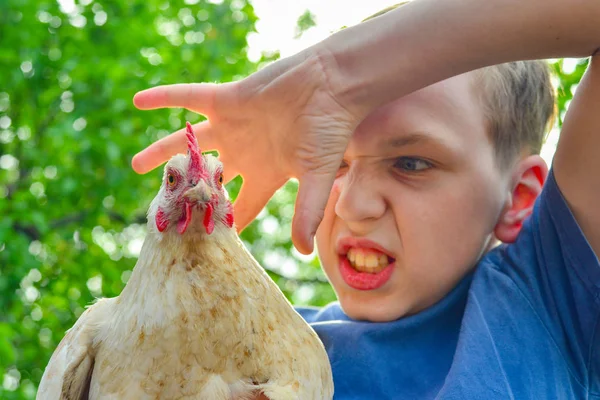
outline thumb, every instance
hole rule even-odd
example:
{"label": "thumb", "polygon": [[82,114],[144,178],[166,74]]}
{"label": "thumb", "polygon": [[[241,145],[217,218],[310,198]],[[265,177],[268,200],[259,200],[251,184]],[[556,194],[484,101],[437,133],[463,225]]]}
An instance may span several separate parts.
{"label": "thumb", "polygon": [[233,204],[234,210],[234,216],[237,230],[240,234],[256,217],[266,205],[277,189],[284,184],[270,184],[265,180],[245,178],[237,198]]}
{"label": "thumb", "polygon": [[300,182],[292,228],[292,239],[294,244],[298,251],[304,254],[310,254],[313,250],[313,239],[317,229],[324,216],[324,212],[335,178],[336,169],[330,172],[310,172],[301,178]]}

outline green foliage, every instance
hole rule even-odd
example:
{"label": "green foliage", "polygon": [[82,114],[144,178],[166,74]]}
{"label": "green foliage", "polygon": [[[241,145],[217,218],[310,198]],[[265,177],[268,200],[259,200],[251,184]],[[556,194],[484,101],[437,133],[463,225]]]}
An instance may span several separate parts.
{"label": "green foliage", "polygon": [[[201,117],[180,109],[138,112],[130,102],[135,92],[155,85],[186,82],[238,80],[258,67],[247,59],[246,35],[254,30],[256,17],[246,0],[207,1],[127,0],[63,0],[1,0],[0,11],[0,311],[0,399],[34,399],[36,388],[52,351],[83,310],[98,297],[119,295],[134,266],[145,231],[145,212],[160,183],[161,170],[139,177],[129,167],[133,154],[164,135],[183,126],[185,121],[197,122]],[[241,235],[248,247],[295,304],[323,305],[335,299],[315,257],[303,257],[293,249],[289,234],[297,183],[291,182],[279,191],[254,223]],[[561,59],[552,65],[560,80],[558,105],[563,112],[586,65],[580,64],[573,73],[565,74]],[[299,33],[314,25],[314,17],[306,12],[299,20]],[[228,186],[234,196],[239,188],[239,178]]]}
{"label": "green foliage", "polygon": [[557,118],[558,127],[562,127],[565,113],[579,83],[589,63],[589,59],[578,59],[574,68],[565,68],[566,64],[565,60],[558,60],[551,62],[550,66],[556,80],[555,87],[557,91],[557,96],[556,100],[558,113]]}
{"label": "green foliage", "polygon": [[[254,31],[256,16],[246,0],[217,1],[117,0],[64,0],[2,0],[0,4],[0,294],[0,399],[32,399],[51,353],[82,311],[98,297],[119,295],[134,265],[145,230],[145,213],[160,184],[161,170],[140,177],[130,169],[130,157],[150,143],[184,125],[185,121],[198,122],[200,116],[181,110],[137,111],[132,104],[133,93],[155,85],[186,82],[238,80],[258,67],[247,59],[247,33]],[[320,305],[334,298],[315,260],[301,260],[290,252],[289,225],[294,184],[282,189],[257,221],[242,236],[261,261],[282,257],[273,266],[272,276],[292,299]],[[229,187],[234,193],[239,187],[239,180]],[[306,285],[314,290],[298,290]],[[273,215],[286,215],[275,221]]]}
{"label": "green foliage", "polygon": [[296,31],[295,38],[301,37],[304,32],[313,27],[316,26],[316,16],[307,9],[297,20],[296,27]]}

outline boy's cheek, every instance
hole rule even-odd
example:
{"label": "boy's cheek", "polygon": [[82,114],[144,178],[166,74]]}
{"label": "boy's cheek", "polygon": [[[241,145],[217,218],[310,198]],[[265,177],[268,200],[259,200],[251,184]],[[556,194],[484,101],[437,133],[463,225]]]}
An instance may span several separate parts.
{"label": "boy's cheek", "polygon": [[325,214],[325,218],[327,218],[327,214],[333,212],[334,209],[338,199],[339,199],[340,194],[341,186],[339,179],[336,179],[333,184],[330,192],[328,200],[326,204]]}
{"label": "boy's cheek", "polygon": [[333,195],[335,195],[339,196],[339,194],[341,190],[341,181],[338,179],[336,179],[333,184],[330,195],[330,199]]}
{"label": "boy's cheek", "polygon": [[339,179],[336,179],[332,187],[326,206],[323,219],[319,225],[315,237],[315,244],[316,244],[318,253],[321,254],[328,248],[333,240],[334,228],[336,217],[335,210],[335,206],[339,198],[341,188]]}

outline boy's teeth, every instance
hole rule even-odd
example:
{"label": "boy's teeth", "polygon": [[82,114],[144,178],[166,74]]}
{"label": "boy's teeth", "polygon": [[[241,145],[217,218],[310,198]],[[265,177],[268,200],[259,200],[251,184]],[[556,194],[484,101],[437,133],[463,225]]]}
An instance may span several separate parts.
{"label": "boy's teeth", "polygon": [[364,255],[362,252],[358,252],[355,256],[355,259],[354,264],[364,266],[365,264]]}
{"label": "boy's teeth", "polygon": [[375,273],[379,272],[389,265],[389,261],[387,255],[372,250],[352,248],[348,252],[346,256],[353,268],[360,272]]}
{"label": "boy's teeth", "polygon": [[378,261],[378,256],[374,254],[369,254],[365,256],[365,266],[369,267],[370,268],[377,267],[379,262]]}

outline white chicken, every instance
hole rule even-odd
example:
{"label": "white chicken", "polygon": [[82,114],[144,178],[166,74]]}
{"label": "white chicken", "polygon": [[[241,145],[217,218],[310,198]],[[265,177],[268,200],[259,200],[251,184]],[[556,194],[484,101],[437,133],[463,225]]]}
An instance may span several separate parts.
{"label": "white chicken", "polygon": [[242,244],[233,225],[233,209],[223,185],[222,165],[216,157],[201,154],[189,123],[187,123],[188,153],[174,156],[165,166],[163,183],[148,212],[148,232],[138,261],[126,286],[118,297],[100,300],[86,310],[65,336],[55,351],[43,375],[36,398],[45,400],[64,399],[244,399],[262,393],[271,400],[294,399],[332,399],[333,385],[330,363],[323,346],[317,335],[292,307],[277,286]]}

